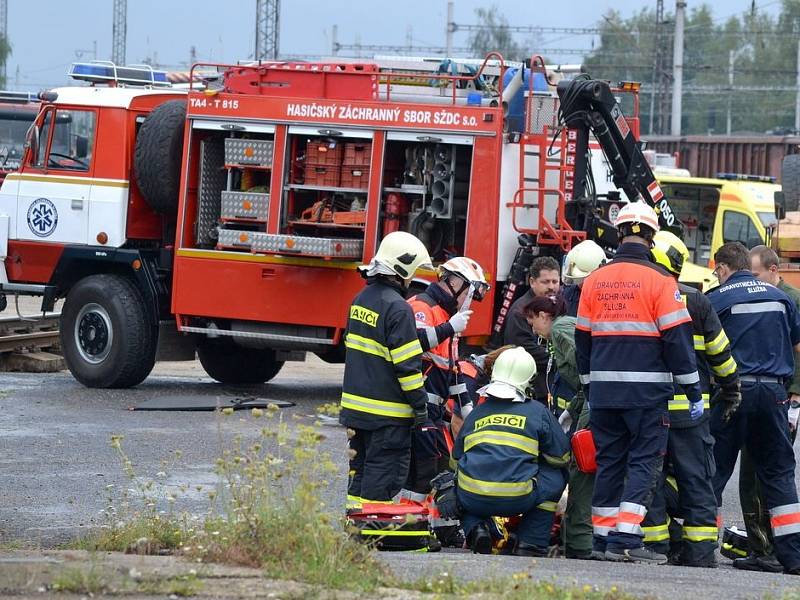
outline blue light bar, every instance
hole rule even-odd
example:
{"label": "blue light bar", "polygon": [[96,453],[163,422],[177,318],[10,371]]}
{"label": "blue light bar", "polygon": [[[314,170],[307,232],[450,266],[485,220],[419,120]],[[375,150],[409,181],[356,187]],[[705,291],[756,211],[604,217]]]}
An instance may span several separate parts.
{"label": "blue light bar", "polygon": [[170,87],[171,83],[167,80],[167,72],[154,70],[148,65],[140,65],[118,66],[110,62],[90,62],[86,63],[76,62],[71,65],[67,74],[75,80],[86,81],[92,83],[113,83],[119,85],[165,87]]}
{"label": "blue light bar", "polygon": [[721,172],[716,174],[717,179],[740,181],[746,181],[770,183],[776,183],[776,177],[772,176],[768,176],[744,174],[727,172]]}

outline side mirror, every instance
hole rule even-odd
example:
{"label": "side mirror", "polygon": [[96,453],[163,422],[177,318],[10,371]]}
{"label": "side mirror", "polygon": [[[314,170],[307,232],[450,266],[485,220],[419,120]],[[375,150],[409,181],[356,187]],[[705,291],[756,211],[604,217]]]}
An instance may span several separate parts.
{"label": "side mirror", "polygon": [[89,147],[89,141],[87,137],[81,135],[77,135],[75,140],[76,144],[76,157],[81,159],[88,157]]}
{"label": "side mirror", "polygon": [[774,191],[775,211],[775,216],[779,221],[785,218],[786,214],[786,206],[785,195],[783,191]]}

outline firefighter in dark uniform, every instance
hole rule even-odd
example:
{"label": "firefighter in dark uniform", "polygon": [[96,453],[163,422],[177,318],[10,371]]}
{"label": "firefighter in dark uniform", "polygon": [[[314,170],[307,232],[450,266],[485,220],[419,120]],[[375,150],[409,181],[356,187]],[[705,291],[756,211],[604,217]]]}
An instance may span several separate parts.
{"label": "firefighter in dark uniform", "polygon": [[415,429],[412,438],[412,455],[409,477],[406,487],[414,492],[426,494],[431,490],[430,482],[441,470],[446,469],[450,456],[444,437],[444,410],[448,398],[458,396],[466,391],[466,381],[459,375],[458,362],[458,335],[465,330],[472,312],[468,309],[460,310],[468,296],[477,301],[482,300],[489,287],[479,263],[466,257],[455,257],[439,266],[439,281],[430,284],[426,291],[407,300],[415,317],[418,338],[423,350],[422,358],[428,404],[429,421],[423,427]]}
{"label": "firefighter in dark uniform", "polygon": [[345,340],[346,352],[345,368],[341,399],[340,423],[348,428],[350,455],[350,477],[347,502],[348,510],[358,509],[362,502],[391,500],[404,486],[408,474],[411,446],[412,426],[423,426],[427,421],[427,400],[421,368],[422,349],[418,341],[413,313],[403,294],[414,273],[421,267],[433,268],[424,244],[407,232],[392,232],[385,237],[371,263],[360,269],[368,284],[355,298],[349,310]]}
{"label": "firefighter in dark uniform", "polygon": [[536,362],[522,347],[514,347],[501,353],[493,365],[491,383],[483,390],[487,399],[471,411],[464,424],[455,443],[453,458],[457,463],[457,497],[462,507],[461,520],[469,546],[475,553],[490,554],[493,542],[486,520],[494,516],[522,516],[516,534],[519,543],[512,553],[525,556],[546,556],[556,507],[566,484],[565,469],[570,457],[568,440],[552,414],[541,404],[527,398],[530,383],[536,372]]}
{"label": "firefighter in dark uniform", "polygon": [[694,419],[700,418],[704,410],[692,341],[691,319],[673,278],[666,270],[652,262],[650,251],[653,237],[659,229],[658,218],[654,210],[642,201],[628,203],[620,210],[616,222],[622,241],[613,260],[590,274],[584,282],[579,307],[575,336],[578,367],[591,409],[589,425],[595,442],[597,469],[592,499],[593,553],[608,560],[665,564],[668,557],[644,547],[641,527],[661,472],[669,427],[668,403],[674,394],[674,384],[680,385]]}
{"label": "firefighter in dark uniform", "polygon": [[[738,407],[741,399],[735,360],[731,357],[729,341],[709,300],[697,289],[679,283],[678,287],[692,320],[693,338],[704,408],[703,416],[696,420],[690,419],[688,399],[678,389],[669,403],[669,416],[670,424],[666,461],[664,473],[642,526],[647,546],[658,552],[669,553],[670,539],[665,495],[666,475],[674,475],[679,497],[677,512],[683,519],[682,542],[679,553],[670,557],[672,563],[696,567],[716,567],[715,553],[718,538],[716,500],[711,482],[714,474],[713,445],[709,422],[711,375],[721,388],[714,402],[723,402],[728,419]],[[660,231],[655,235],[652,253],[655,260],[678,278],[690,254],[682,240],[670,232]]]}
{"label": "firefighter in dark uniform", "polygon": [[747,249],[738,241],[723,245],[715,254],[716,273],[721,285],[710,292],[708,296],[730,340],[733,356],[737,364],[741,385],[742,405],[727,423],[723,418],[724,406],[716,406],[712,412],[711,428],[715,441],[714,451],[717,470],[713,481],[718,505],[721,506],[722,493],[733,471],[740,449],[745,446],[753,459],[759,482],[765,494],[773,534],[775,555],[787,573],[800,574],[800,509],[795,481],[795,457],[789,435],[788,400],[785,384],[792,378],[795,369],[793,350],[800,350],[800,323],[794,302],[776,287],[757,280],[749,270],[750,262]]}

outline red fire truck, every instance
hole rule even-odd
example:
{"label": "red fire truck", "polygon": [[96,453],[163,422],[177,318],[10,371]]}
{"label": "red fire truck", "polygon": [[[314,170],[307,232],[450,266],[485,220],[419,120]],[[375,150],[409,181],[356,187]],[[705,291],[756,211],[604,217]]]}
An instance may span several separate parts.
{"label": "red fire truck", "polygon": [[[154,365],[160,340],[180,338],[213,379],[227,383],[261,383],[275,377],[285,360],[300,359],[309,351],[332,363],[343,360],[342,336],[347,306],[364,283],[354,267],[370,259],[383,235],[402,228],[421,237],[438,263],[454,255],[469,255],[490,272],[494,288],[476,308],[465,341],[480,346],[501,330],[505,312],[522,282],[526,265],[538,252],[560,256],[585,235],[604,241],[608,235],[607,219],[622,202],[616,187],[629,191],[632,175],[603,160],[597,141],[584,132],[573,115],[566,115],[569,128],[559,126],[559,97],[551,74],[537,56],[526,64],[506,65],[498,54],[483,60],[456,64],[407,59],[378,63],[272,63],[195,66],[189,92],[171,89],[161,74],[100,64],[75,64],[70,73],[92,86],[60,88],[45,94],[20,170],[7,176],[0,190],[0,294],[41,294],[43,311],[65,297],[60,327],[63,354],[74,377],[89,387],[128,387],[144,381]],[[624,139],[637,148],[638,119],[622,117],[617,105],[610,119],[620,148]],[[590,167],[604,200],[585,199]],[[654,190],[636,179],[632,184],[648,202],[659,199]],[[578,101],[591,102],[591,89],[566,99],[579,114]],[[581,190],[573,197],[577,164]]]}

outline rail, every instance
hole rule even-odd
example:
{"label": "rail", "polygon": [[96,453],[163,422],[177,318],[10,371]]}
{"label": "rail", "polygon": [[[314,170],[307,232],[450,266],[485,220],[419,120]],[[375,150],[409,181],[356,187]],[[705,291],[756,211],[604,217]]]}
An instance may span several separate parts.
{"label": "rail", "polygon": [[[407,80],[446,82],[441,88],[452,88],[452,103],[457,104],[457,83],[478,81],[492,60],[499,65],[499,74],[497,86],[497,97],[502,97],[504,76],[506,69],[505,60],[499,52],[490,52],[485,57],[476,73],[472,75],[426,74],[420,73],[394,73],[390,71],[373,71],[362,67],[373,64],[367,60],[359,64],[362,68],[352,69],[356,65],[349,63],[342,63],[342,70],[331,68],[323,68],[337,65],[337,62],[323,63],[294,63],[290,61],[266,61],[253,64],[196,63],[191,66],[189,77],[189,91],[202,91],[194,84],[220,78],[223,73],[219,70],[238,69],[247,69],[256,71],[279,70],[312,73],[324,77],[334,77],[339,73],[362,75],[376,77],[379,85],[385,85],[385,101],[391,101],[392,75]],[[209,68],[218,70],[213,75],[201,70]],[[281,86],[275,85],[276,95],[279,95]]]}
{"label": "rail", "polygon": [[[586,232],[573,230],[564,215],[565,200],[563,191],[557,188],[535,187],[523,187],[516,191],[511,202],[506,203],[506,207],[512,209],[512,228],[519,233],[527,233],[537,237],[537,243],[541,245],[557,245],[565,252],[571,249],[572,245],[586,239]],[[533,229],[524,227],[517,223],[517,209],[538,209],[538,227]],[[546,216],[546,201],[547,195],[556,195],[558,199],[556,210],[556,226],[550,223]],[[526,193],[537,193],[540,198],[540,202],[536,204],[526,204],[522,196]]]}
{"label": "rail", "polygon": [[60,313],[46,313],[45,315],[34,320],[26,318],[14,317],[0,317],[0,354],[24,351],[30,351],[57,345],[59,341],[59,323]]}

